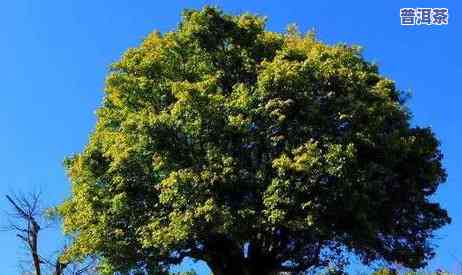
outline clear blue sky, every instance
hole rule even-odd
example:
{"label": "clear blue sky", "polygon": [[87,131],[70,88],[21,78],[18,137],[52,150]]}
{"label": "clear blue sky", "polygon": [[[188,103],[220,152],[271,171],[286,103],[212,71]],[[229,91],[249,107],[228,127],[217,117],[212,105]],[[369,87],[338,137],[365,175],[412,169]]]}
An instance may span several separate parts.
{"label": "clear blue sky", "polygon": [[[268,16],[268,29],[282,32],[288,23],[296,23],[303,32],[314,27],[320,40],[330,43],[345,42],[364,46],[367,59],[379,63],[382,73],[395,80],[399,89],[412,91],[412,98],[409,104],[414,116],[413,123],[423,126],[431,126],[441,140],[445,166],[449,175],[447,183],[442,186],[435,197],[450,213],[454,223],[439,232],[434,244],[438,245],[436,258],[430,263],[432,267],[456,268],[456,256],[462,262],[462,188],[460,184],[462,177],[462,95],[461,91],[462,69],[462,58],[460,46],[462,42],[462,4],[459,0],[445,1],[300,1],[127,1],[51,0],[47,1],[25,0],[14,0],[0,2],[0,204],[0,209],[7,209],[3,196],[12,190],[42,189],[47,204],[60,203],[69,193],[69,185],[62,167],[62,158],[82,149],[95,123],[94,112],[101,102],[104,79],[110,65],[129,47],[136,46],[152,30],[169,31],[177,26],[182,8],[198,8],[206,4],[215,4],[232,13],[249,11]],[[450,17],[448,26],[400,27],[399,8],[420,6],[449,8]],[[18,260],[26,256],[18,247],[18,241],[12,233],[0,232],[0,275],[20,274],[17,268]],[[59,231],[44,235],[41,245],[45,251],[50,252],[57,247]],[[198,266],[200,274],[208,274],[203,266]]]}

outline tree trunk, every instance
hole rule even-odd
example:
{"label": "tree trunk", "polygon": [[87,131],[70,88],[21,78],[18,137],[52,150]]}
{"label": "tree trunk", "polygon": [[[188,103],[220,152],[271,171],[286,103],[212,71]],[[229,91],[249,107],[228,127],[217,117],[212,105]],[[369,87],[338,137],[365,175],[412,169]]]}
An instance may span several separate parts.
{"label": "tree trunk", "polygon": [[214,275],[277,275],[279,272],[273,272],[280,267],[276,259],[270,256],[266,256],[262,255],[258,247],[253,247],[245,257],[243,247],[236,243],[224,237],[215,237],[212,242],[206,244],[202,260],[206,261],[209,267],[212,271]]}
{"label": "tree trunk", "polygon": [[244,275],[252,275],[245,266],[241,258],[232,257],[231,255],[221,254],[214,254],[213,256],[209,256],[207,262],[214,275],[237,275],[235,274]]}
{"label": "tree trunk", "polygon": [[227,267],[222,267],[214,265],[215,264],[208,263],[208,265],[212,271],[213,275],[276,275],[280,274],[280,272],[267,270],[264,266],[238,266],[238,265]]}
{"label": "tree trunk", "polygon": [[272,269],[270,269],[273,263],[259,263],[251,262],[246,260],[242,261],[233,261],[231,258],[222,256],[224,257],[221,259],[216,259],[211,261],[207,261],[208,266],[212,271],[213,275],[276,275],[280,272],[276,272]]}
{"label": "tree trunk", "polygon": [[34,266],[36,275],[41,275],[41,264],[40,257],[38,253],[37,243],[37,238],[38,232],[40,228],[37,223],[33,220],[32,220],[29,225],[30,229],[29,234],[29,244],[31,251]]}

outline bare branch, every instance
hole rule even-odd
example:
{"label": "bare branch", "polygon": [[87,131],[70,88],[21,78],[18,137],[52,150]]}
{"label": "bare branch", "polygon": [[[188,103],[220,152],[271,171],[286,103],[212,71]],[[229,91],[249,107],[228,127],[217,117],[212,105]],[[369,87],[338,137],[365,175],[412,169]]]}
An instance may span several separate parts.
{"label": "bare branch", "polygon": [[[26,250],[32,259],[34,270],[33,274],[40,275],[44,272],[55,275],[70,275],[89,274],[90,270],[96,267],[97,259],[91,257],[82,262],[62,262],[61,259],[66,250],[66,245],[53,256],[47,258],[39,254],[38,245],[39,232],[43,229],[50,227],[53,223],[48,223],[43,226],[40,224],[46,222],[44,212],[41,207],[40,192],[35,193],[6,195],[6,198],[14,211],[7,213],[8,221],[8,225],[0,227],[0,230],[7,231],[11,231],[15,232],[17,237],[24,243]],[[22,274],[32,274],[21,264]]]}

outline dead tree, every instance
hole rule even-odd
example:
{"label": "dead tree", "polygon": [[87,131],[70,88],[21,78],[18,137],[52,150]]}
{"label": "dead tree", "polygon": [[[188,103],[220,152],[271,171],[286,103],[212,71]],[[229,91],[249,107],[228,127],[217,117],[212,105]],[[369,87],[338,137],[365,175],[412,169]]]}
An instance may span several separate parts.
{"label": "dead tree", "polygon": [[76,262],[63,262],[61,259],[66,248],[62,249],[53,260],[40,255],[38,246],[39,234],[42,229],[40,223],[44,223],[44,212],[41,208],[39,192],[26,195],[5,195],[13,210],[14,211],[8,214],[9,219],[8,223],[3,230],[14,231],[19,239],[25,244],[32,261],[35,275],[45,275],[45,270],[49,270],[51,275],[72,275],[95,274],[96,258],[89,258],[84,263]]}

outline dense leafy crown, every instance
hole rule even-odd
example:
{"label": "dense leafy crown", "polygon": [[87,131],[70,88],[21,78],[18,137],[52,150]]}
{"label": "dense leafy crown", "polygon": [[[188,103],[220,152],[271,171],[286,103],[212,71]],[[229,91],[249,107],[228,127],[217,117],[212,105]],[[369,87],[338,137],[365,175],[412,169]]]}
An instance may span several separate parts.
{"label": "dense leafy crown", "polygon": [[428,199],[446,178],[437,141],[430,129],[410,126],[410,115],[394,82],[380,75],[377,66],[364,60],[358,48],[342,45],[329,46],[316,40],[313,35],[302,36],[292,28],[284,34],[266,31],[264,18],[248,14],[231,17],[214,8],[207,7],[200,11],[186,10],[177,30],[163,34],[156,32],[149,35],[139,47],[128,50],[112,68],[107,80],[104,101],[97,113],[98,122],[84,151],[66,161],[72,184],[72,195],[60,208],[66,231],[76,237],[66,257],[83,257],[90,254],[100,255],[113,270],[144,270],[152,273],[159,272],[187,257],[206,261],[215,272],[241,266],[257,267],[268,272],[280,270],[301,271],[324,264],[334,252],[352,251],[368,262],[379,259],[398,262],[410,267],[421,267],[433,254],[429,240],[435,230],[449,222],[446,211]]}

